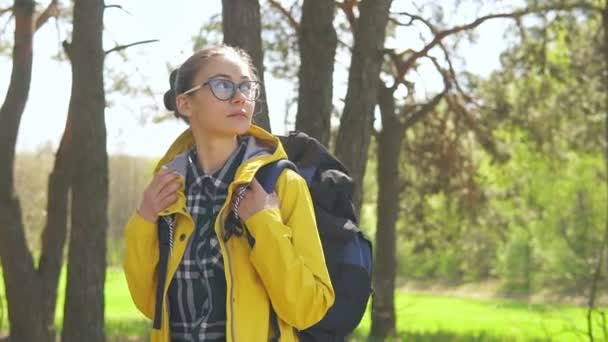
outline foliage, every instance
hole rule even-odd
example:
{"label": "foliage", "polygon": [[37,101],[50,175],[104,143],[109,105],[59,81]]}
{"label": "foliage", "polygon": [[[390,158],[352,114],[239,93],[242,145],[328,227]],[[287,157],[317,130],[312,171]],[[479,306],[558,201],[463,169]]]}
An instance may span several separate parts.
{"label": "foliage", "polygon": [[[396,293],[397,327],[400,341],[569,341],[576,340],[585,324],[583,308],[563,305],[531,304],[524,301],[496,299],[490,300],[466,299],[436,295],[425,295],[399,291]],[[122,270],[117,268],[109,268],[106,274],[105,297],[106,303],[106,329],[109,339],[114,340],[147,341],[150,323],[133,305]],[[369,311],[353,335],[352,341],[362,341],[369,331]],[[57,328],[61,327],[63,294],[60,292],[56,323]],[[60,289],[65,285],[65,271],[60,280]],[[4,288],[0,279],[0,296]],[[6,331],[6,326],[1,326],[0,331]]]}
{"label": "foliage", "polygon": [[555,16],[544,25],[535,25],[526,29],[524,40],[501,55],[503,70],[493,74],[489,81],[480,86],[482,93],[480,94],[487,104],[487,109],[483,112],[489,116],[489,121],[494,123],[494,127],[504,127],[521,128],[530,132],[529,138],[538,149],[551,155],[556,155],[565,150],[586,151],[601,151],[602,142],[601,125],[604,113],[604,87],[601,77],[604,65],[600,49],[601,23],[598,17],[585,17],[572,13]]}
{"label": "foliage", "polygon": [[604,142],[602,133],[605,111],[605,87],[601,78],[605,65],[600,52],[601,30],[599,18],[588,13],[574,11],[540,16],[512,30],[511,34],[521,38],[501,56],[502,68],[486,79],[468,74],[466,85],[475,99],[468,108],[478,120],[480,127],[491,132],[498,150],[510,156],[509,160],[500,160],[463,129],[462,118],[444,107],[408,131],[404,148],[406,152],[401,174],[405,187],[402,197],[401,235],[404,242],[399,257],[401,276],[407,279],[432,279],[454,283],[495,277],[503,281],[505,293],[524,294],[549,289],[563,294],[578,295],[585,294],[597,256],[602,230],[606,221],[606,173],[603,157]]}
{"label": "foliage", "polygon": [[502,244],[497,265],[497,274],[504,278],[508,286],[519,287],[524,284],[529,290],[533,284],[558,288],[566,292],[585,291],[590,279],[600,241],[601,232],[607,219],[603,204],[608,200],[605,188],[596,186],[604,182],[603,160],[601,155],[569,152],[564,152],[561,159],[553,159],[537,151],[531,150],[529,141],[523,138],[510,140],[513,147],[512,160],[498,170],[484,162],[480,172],[485,184],[494,186],[494,206],[507,223],[507,240]]}

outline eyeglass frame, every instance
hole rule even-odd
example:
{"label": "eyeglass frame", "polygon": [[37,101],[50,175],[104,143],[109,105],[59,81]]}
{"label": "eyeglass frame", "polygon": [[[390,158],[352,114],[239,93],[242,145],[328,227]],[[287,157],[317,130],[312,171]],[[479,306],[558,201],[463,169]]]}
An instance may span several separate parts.
{"label": "eyeglass frame", "polygon": [[[188,95],[198,90],[203,88],[205,86],[210,86],[211,94],[217,99],[221,101],[230,101],[235,97],[237,93],[237,89],[244,95],[240,88],[243,84],[248,83],[255,83],[258,87],[257,95],[254,99],[250,99],[246,96],[244,96],[247,101],[253,102],[257,100],[260,96],[261,92],[261,82],[254,80],[248,80],[241,82],[237,84],[233,81],[225,78],[214,77],[209,79],[205,82],[189,89],[181,94],[184,95]],[[233,86],[234,91],[232,95],[227,99],[223,99],[217,96],[214,91],[212,86],[209,83],[215,80],[221,80],[230,82]]]}

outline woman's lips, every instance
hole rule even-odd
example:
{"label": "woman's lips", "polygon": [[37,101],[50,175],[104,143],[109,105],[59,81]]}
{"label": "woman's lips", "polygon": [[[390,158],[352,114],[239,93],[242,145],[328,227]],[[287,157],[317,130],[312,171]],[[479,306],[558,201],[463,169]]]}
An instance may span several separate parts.
{"label": "woman's lips", "polygon": [[245,110],[238,110],[240,111],[236,111],[228,115],[229,117],[244,118],[248,118],[248,117]]}

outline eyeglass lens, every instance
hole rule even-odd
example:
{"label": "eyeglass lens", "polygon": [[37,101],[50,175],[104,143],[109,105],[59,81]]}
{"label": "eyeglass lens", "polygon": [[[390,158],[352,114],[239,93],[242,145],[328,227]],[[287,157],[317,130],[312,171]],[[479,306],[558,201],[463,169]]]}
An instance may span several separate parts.
{"label": "eyeglass lens", "polygon": [[237,86],[239,90],[248,100],[253,101],[257,99],[259,95],[259,83],[256,81],[245,81],[237,85],[230,80],[226,79],[212,79],[208,81],[211,89],[213,93],[218,99],[223,100],[228,100],[234,97],[236,93]]}

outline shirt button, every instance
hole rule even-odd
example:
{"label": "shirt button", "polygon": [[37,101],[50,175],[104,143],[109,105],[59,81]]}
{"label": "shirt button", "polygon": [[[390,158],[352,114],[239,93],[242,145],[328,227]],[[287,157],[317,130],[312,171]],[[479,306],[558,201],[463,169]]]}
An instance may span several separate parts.
{"label": "shirt button", "polygon": [[180,237],[180,241],[184,241],[186,237],[186,235],[185,234],[181,234]]}

